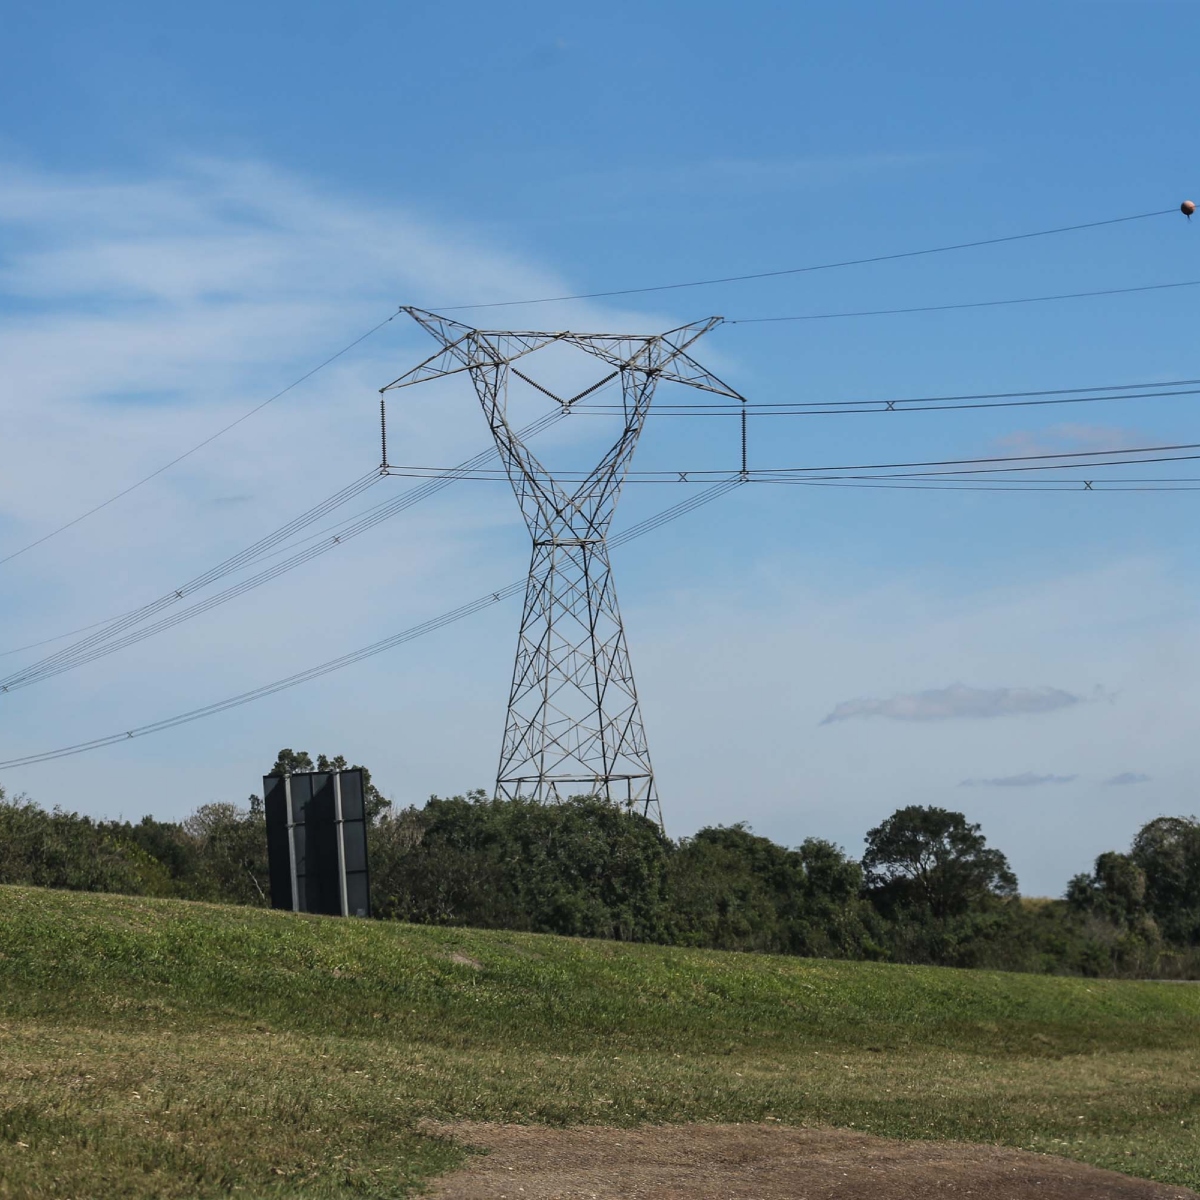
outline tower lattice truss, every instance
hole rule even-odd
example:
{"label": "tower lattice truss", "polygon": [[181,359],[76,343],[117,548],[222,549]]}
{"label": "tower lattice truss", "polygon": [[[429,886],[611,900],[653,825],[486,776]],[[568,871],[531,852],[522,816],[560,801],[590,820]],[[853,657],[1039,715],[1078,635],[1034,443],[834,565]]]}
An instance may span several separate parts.
{"label": "tower lattice truss", "polygon": [[[556,801],[573,794],[594,794],[621,803],[661,823],[661,811],[605,538],[658,382],[663,379],[735,399],[741,396],[698,364],[686,350],[721,320],[717,317],[652,336],[480,330],[414,307],[407,312],[443,346],[436,354],[381,390],[386,391],[462,372],[469,374],[533,541],[533,546],[496,785],[496,796]],[[568,411],[576,402],[619,379],[624,417],[623,430],[594,468],[569,492],[536,458],[508,422],[507,401],[510,376],[514,374]],[[561,399],[514,364],[551,344],[564,344],[586,352],[609,368],[603,378],[571,398]]]}

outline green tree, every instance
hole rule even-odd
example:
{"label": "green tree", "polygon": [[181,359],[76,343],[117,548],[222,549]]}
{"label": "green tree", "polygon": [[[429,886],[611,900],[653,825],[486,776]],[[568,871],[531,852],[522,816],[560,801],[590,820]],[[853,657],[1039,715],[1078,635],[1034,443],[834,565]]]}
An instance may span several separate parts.
{"label": "green tree", "polygon": [[1144,825],[1134,838],[1129,858],[1145,875],[1145,903],[1167,940],[1180,945],[1200,945],[1200,823],[1195,818],[1177,817],[1160,817]]}
{"label": "green tree", "polygon": [[871,933],[873,912],[859,897],[862,880],[861,870],[839,847],[819,839],[807,839],[797,851],[752,833],[743,822],[729,827],[707,827],[681,842],[669,865],[673,939],[688,944],[718,948],[843,957],[873,957],[879,952]]}
{"label": "green tree", "polygon": [[1122,927],[1130,927],[1146,915],[1147,876],[1144,870],[1128,855],[1110,851],[1097,856],[1092,874],[1077,875],[1068,883],[1067,902],[1073,910],[1099,915]]}
{"label": "green tree", "polygon": [[19,884],[76,890],[158,895],[170,893],[170,879],[165,867],[137,845],[85,816],[56,808],[49,813],[22,795],[9,800],[0,790],[0,884]]}
{"label": "green tree", "polygon": [[196,840],[186,832],[180,823],[159,821],[148,815],[135,825],[128,822],[106,822],[98,826],[113,837],[135,845],[161,865],[170,881],[165,894],[187,899],[199,898],[197,888],[201,863],[200,848]]}
{"label": "green tree", "polygon": [[381,915],[432,923],[459,924],[641,941],[660,940],[666,935],[666,861],[672,846],[653,822],[595,797],[573,797],[563,803],[546,805],[526,800],[491,800],[481,791],[446,799],[432,797],[422,810],[409,809],[381,821],[372,835],[373,908]]}
{"label": "green tree", "polygon": [[279,777],[287,776],[293,774],[314,771],[315,767],[311,758],[307,751],[295,751],[290,748],[283,748],[278,752],[276,762],[267,775]]}
{"label": "green tree", "polygon": [[1017,896],[1017,881],[1003,853],[987,846],[978,824],[970,824],[963,814],[931,806],[909,806],[898,810],[866,835],[867,850],[862,859],[867,889],[875,903],[887,914],[926,912],[938,921],[993,907],[999,901]]}
{"label": "green tree", "polygon": [[199,808],[183,822],[183,830],[195,843],[198,861],[194,879],[195,897],[230,903],[264,906],[269,902],[266,893],[268,878],[266,829],[264,816],[252,806],[248,810],[231,803],[210,803]]}
{"label": "green tree", "polygon": [[370,771],[359,764],[349,765],[345,757],[340,754],[331,758],[323,754],[318,754],[315,766],[308,752],[284,748],[279,751],[274,765],[267,775],[284,776],[317,770],[321,772],[355,770],[361,771],[363,775],[365,813],[368,825],[374,825],[382,814],[391,808],[391,801],[382,794],[372,781]]}
{"label": "green tree", "polygon": [[1147,906],[1147,876],[1143,868],[1129,855],[1109,851],[1097,856],[1092,874],[1077,875],[1069,883],[1066,895],[1067,910],[1082,920],[1064,959],[1083,973],[1095,975],[1133,974],[1141,976],[1155,974],[1164,949],[1159,928]]}

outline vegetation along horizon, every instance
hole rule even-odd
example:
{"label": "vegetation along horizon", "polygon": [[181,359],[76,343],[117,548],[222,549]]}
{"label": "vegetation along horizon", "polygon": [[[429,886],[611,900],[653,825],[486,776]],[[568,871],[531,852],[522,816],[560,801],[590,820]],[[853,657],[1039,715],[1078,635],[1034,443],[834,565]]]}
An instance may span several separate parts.
{"label": "vegetation along horizon", "polygon": [[[992,1142],[1053,1153],[1160,1181],[1199,1186],[1200,989],[1151,981],[1200,977],[1200,822],[1162,817],[1141,829],[1127,852],[1107,852],[1057,900],[1025,900],[1003,853],[960,814],[932,807],[903,807],[867,834],[860,859],[817,837],[788,849],[735,824],[674,842],[644,818],[588,796],[553,807],[472,793],[394,812],[368,776],[374,921],[340,920],[269,911],[262,803],[207,805],[182,822],[100,822],[18,797],[0,798],[0,1196],[401,1195],[463,1161],[464,1150],[427,1123],[457,1119],[626,1125],[646,1122],[755,1121],[839,1125],[895,1137]],[[343,759],[282,750],[275,772],[347,766]]]}

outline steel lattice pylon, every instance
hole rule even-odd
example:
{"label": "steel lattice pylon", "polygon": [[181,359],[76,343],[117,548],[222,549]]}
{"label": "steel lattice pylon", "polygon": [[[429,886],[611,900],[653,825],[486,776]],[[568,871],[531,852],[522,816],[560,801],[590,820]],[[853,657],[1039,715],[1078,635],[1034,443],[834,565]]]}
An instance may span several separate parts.
{"label": "steel lattice pylon", "polygon": [[[716,317],[654,336],[480,330],[411,306],[405,310],[443,345],[438,353],[385,387],[382,392],[461,372],[469,373],[533,541],[533,547],[496,786],[496,796],[552,801],[583,791],[617,801],[661,823],[661,811],[608,556],[606,535],[658,381],[668,380],[739,400],[741,396],[694,361],[686,349],[722,320]],[[615,379],[622,388],[624,426],[616,441],[570,494],[538,461],[507,421],[507,397],[511,373],[567,409]],[[589,353],[612,369],[603,379],[569,399],[560,398],[513,365],[518,360],[556,342]]]}

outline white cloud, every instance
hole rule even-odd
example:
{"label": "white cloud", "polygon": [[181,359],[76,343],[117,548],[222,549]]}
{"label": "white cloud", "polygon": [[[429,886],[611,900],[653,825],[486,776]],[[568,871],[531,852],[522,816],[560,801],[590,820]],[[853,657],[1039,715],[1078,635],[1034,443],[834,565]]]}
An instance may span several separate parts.
{"label": "white cloud", "polygon": [[[0,554],[75,516],[235,418],[404,303],[479,302],[572,291],[562,279],[484,244],[464,231],[440,227],[396,207],[339,196],[258,164],[195,160],[161,177],[138,181],[9,170],[0,189],[0,227],[7,247],[0,261],[0,303],[8,309],[0,335],[6,386],[0,394],[0,422],[6,447],[20,446],[0,474]],[[154,498],[135,537],[143,549],[166,524],[179,531],[180,506],[247,492],[254,481],[265,528],[301,495],[310,502],[369,467],[376,451],[377,387],[434,348],[423,333],[400,318],[357,351],[147,490]],[[487,431],[471,409],[469,389],[457,387],[407,395],[390,410],[394,444],[407,461],[450,462],[487,444]],[[536,309],[540,323],[628,321],[627,315],[551,306]],[[105,525],[102,517],[66,540],[86,565],[93,548],[87,534]],[[122,536],[113,520],[105,531],[105,574],[111,574],[112,541]]]}
{"label": "white cloud", "polygon": [[[252,407],[405,302],[485,301],[573,291],[565,281],[458,230],[415,217],[399,207],[338,195],[258,164],[197,160],[150,179],[117,179],[9,169],[0,185],[0,304],[7,312],[0,334],[6,386],[0,392],[0,425],[7,457],[0,478],[0,557],[136,481]],[[435,349],[427,335],[403,318],[226,436],[120,502],[4,567],[0,598],[0,651],[83,625],[155,598],[327,496],[378,463],[378,387]],[[255,683],[377,631],[377,613],[393,623],[455,595],[456,578],[469,584],[510,547],[485,534],[500,528],[524,551],[517,505],[468,485],[270,588],[272,617],[264,626],[250,599],[154,642],[164,672],[186,681],[186,702],[204,695],[204,681],[236,691],[241,666]],[[468,383],[406,392],[388,408],[393,460],[449,464],[473,454],[491,441]],[[4,744],[55,744],[78,731],[35,721],[40,701],[31,689],[20,705],[0,706]],[[580,305],[536,309],[539,323],[646,327],[647,318]],[[127,654],[69,677],[82,695],[102,672],[117,710],[133,657]],[[412,485],[387,479],[376,486],[353,511]],[[234,665],[204,651],[219,638],[240,648]],[[574,425],[556,439],[583,441],[601,429],[600,422]],[[142,691],[136,713],[153,716],[152,692]]]}
{"label": "white cloud", "polygon": [[822,725],[863,717],[883,717],[900,721],[924,722],[963,718],[986,718],[1051,712],[1080,703],[1081,697],[1055,687],[1002,687],[987,689],[955,684],[945,688],[896,695],[886,699],[861,698],[841,702],[820,721]]}
{"label": "white cloud", "polygon": [[1153,445],[1156,438],[1135,428],[1077,422],[1057,423],[1038,430],[1019,430],[994,439],[993,445],[1006,455],[1016,456],[1061,455],[1071,453],[1103,453],[1125,448]]}

